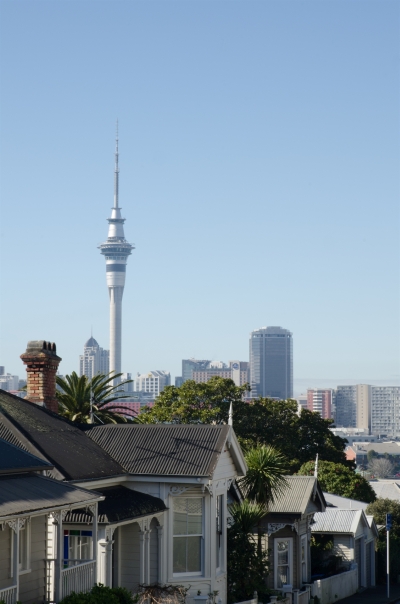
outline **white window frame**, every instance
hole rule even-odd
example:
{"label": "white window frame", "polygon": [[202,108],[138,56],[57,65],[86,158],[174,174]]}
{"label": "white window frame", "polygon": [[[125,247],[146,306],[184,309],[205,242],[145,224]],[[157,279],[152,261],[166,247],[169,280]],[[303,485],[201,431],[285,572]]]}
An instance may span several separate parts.
{"label": "white window frame", "polygon": [[[195,495],[189,495],[177,497],[172,497],[171,514],[171,548],[172,552],[171,559],[171,571],[172,577],[200,577],[204,576],[205,558],[205,497],[197,494]],[[201,558],[200,562],[201,570],[197,571],[182,572],[180,573],[174,572],[174,561],[173,557],[174,539],[174,501],[181,499],[201,499],[202,503],[202,524],[201,545],[201,550],[200,554]]]}
{"label": "white window frame", "polygon": [[[300,581],[301,579],[301,584],[307,583],[308,581],[308,538],[307,534],[305,534],[301,536],[300,541],[300,556],[301,574]],[[302,553],[303,543],[304,545],[305,559],[303,563],[302,557]],[[303,569],[303,565],[304,563],[304,567]],[[305,573],[305,577],[304,579],[304,575]]]}
{"label": "white window frame", "polygon": [[[18,564],[18,575],[22,575],[31,572],[31,524],[29,520],[26,520],[23,527],[20,527],[18,532],[19,536],[19,553],[21,554],[22,549],[21,547],[22,539],[24,544],[23,558],[22,562]],[[14,577],[14,532],[10,527],[11,537],[11,546],[10,551],[11,555],[10,566],[10,577]]]}
{"label": "white window frame", "polygon": [[278,543],[283,542],[289,542],[289,555],[288,557],[289,561],[288,565],[289,571],[289,581],[290,579],[289,585],[293,585],[293,537],[282,537],[280,538],[275,538],[274,541],[274,589],[281,591],[284,589],[277,586],[278,582],[278,578],[277,574],[278,570]]}

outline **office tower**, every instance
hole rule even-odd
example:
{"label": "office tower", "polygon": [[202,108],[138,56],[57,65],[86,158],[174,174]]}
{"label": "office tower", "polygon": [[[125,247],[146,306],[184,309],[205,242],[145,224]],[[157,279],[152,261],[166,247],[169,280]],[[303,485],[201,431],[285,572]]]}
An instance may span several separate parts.
{"label": "office tower", "polygon": [[126,393],[133,393],[134,391],[134,379],[133,381],[132,378],[132,374],[130,373],[122,373],[121,378],[121,382],[126,382],[124,381],[132,380],[128,383],[121,385],[119,389],[123,390]]}
{"label": "office tower", "polygon": [[135,383],[135,391],[150,393],[156,397],[162,392],[165,387],[170,385],[171,381],[170,373],[163,370],[155,370],[145,374],[138,373]]}
{"label": "office tower", "polygon": [[182,360],[182,378],[183,382],[193,379],[193,371],[202,371],[206,370],[211,362],[210,360],[197,360],[192,358],[190,359],[186,359]]}
{"label": "office tower", "polygon": [[4,368],[2,373],[0,373],[0,388],[6,391],[18,391],[19,387],[19,376],[8,374],[10,373],[5,373]]}
{"label": "office tower", "polygon": [[80,362],[80,376],[85,375],[90,379],[99,374],[107,375],[109,372],[109,351],[101,348],[96,340],[91,336],[84,346],[84,354],[79,356]]}
{"label": "office tower", "polygon": [[112,209],[111,216],[108,220],[109,225],[107,241],[99,246],[101,253],[105,256],[106,262],[106,273],[110,304],[110,371],[121,373],[122,300],[125,282],[125,277],[127,260],[134,246],[127,242],[124,235],[124,229],[123,225],[125,221],[121,215],[121,209],[119,206],[119,171],[118,132],[117,130],[115,160],[114,185],[114,204]]}
{"label": "office tower", "polygon": [[364,429],[370,432],[371,428],[371,386],[364,384],[347,386],[338,386],[336,390],[335,403],[335,426],[342,427]]}
{"label": "office tower", "polygon": [[250,333],[250,382],[252,390],[251,393],[252,398],[263,397],[271,397],[281,399],[291,398],[293,395],[293,370],[292,333],[289,331],[280,327],[263,327]]}
{"label": "office tower", "polygon": [[215,376],[227,379],[232,379],[237,386],[241,386],[249,382],[248,369],[248,362],[236,361],[229,361],[229,367],[221,361],[213,361],[208,364],[208,367],[202,370],[193,370],[192,379],[197,383],[204,383],[208,382],[210,378]]}
{"label": "office tower", "polygon": [[183,377],[181,376],[176,376],[175,379],[175,387],[180,387],[183,383]]}
{"label": "office tower", "polygon": [[400,387],[379,387],[371,386],[371,432],[375,435],[384,436],[392,438],[396,438],[400,437]]}
{"label": "office tower", "polygon": [[332,389],[307,389],[307,409],[313,412],[318,412],[322,418],[327,419],[332,419]]}
{"label": "office tower", "polygon": [[297,399],[296,399],[299,406],[301,408],[307,409],[307,394],[301,394],[297,396]]}

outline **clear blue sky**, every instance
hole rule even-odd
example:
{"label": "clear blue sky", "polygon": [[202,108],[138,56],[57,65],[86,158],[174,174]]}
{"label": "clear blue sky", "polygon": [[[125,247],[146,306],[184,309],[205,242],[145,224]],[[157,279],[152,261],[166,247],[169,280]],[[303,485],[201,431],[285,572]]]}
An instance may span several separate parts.
{"label": "clear blue sky", "polygon": [[270,1],[1,0],[1,349],[0,362],[10,372],[25,375],[19,358],[28,340],[45,338],[57,342],[62,374],[78,369],[78,357],[91,330],[102,347],[108,348],[108,301],[104,260],[96,246],[107,238],[107,218],[112,204],[115,120],[120,124],[120,200],[126,220],[125,235],[137,247],[129,260],[123,306],[123,370],[133,372],[164,368],[179,376],[181,358],[248,359],[248,332],[265,325],[280,325],[294,332],[294,379],[310,384],[349,379],[399,383],[399,2],[390,0]]}

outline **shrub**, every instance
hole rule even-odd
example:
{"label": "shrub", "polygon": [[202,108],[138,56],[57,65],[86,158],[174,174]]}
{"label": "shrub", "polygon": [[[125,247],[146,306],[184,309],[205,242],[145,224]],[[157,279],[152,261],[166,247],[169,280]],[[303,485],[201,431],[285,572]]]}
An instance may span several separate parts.
{"label": "shrub", "polygon": [[62,600],[59,604],[132,604],[134,600],[131,593],[126,589],[121,587],[115,588],[107,587],[101,584],[99,584],[94,586],[90,592],[84,593],[73,593]]}

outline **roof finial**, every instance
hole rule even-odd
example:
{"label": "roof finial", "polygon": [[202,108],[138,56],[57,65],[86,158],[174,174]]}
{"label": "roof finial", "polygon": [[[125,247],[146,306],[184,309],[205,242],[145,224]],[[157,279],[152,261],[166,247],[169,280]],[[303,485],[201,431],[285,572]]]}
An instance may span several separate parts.
{"label": "roof finial", "polygon": [[317,452],[316,457],[314,469],[314,477],[317,478],[318,478],[318,454]]}
{"label": "roof finial", "polygon": [[232,403],[230,403],[229,412],[228,421],[228,425],[233,426],[233,414]]}
{"label": "roof finial", "polygon": [[117,118],[116,127],[116,140],[115,163],[114,186],[114,208],[118,208],[119,184],[119,169],[118,162],[119,158],[118,145],[118,120]]}

